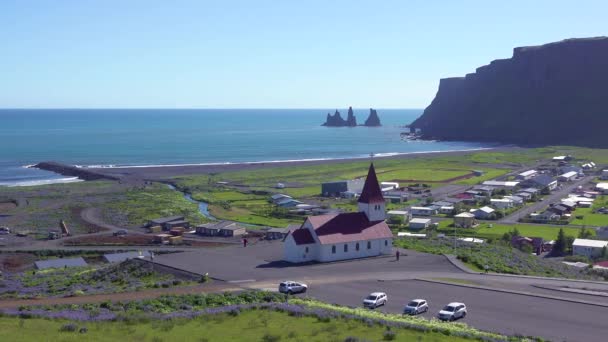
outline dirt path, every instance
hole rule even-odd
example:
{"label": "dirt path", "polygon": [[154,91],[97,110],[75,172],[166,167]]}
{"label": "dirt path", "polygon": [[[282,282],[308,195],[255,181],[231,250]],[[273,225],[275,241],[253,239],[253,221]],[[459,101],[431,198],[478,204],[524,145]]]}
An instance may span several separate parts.
{"label": "dirt path", "polygon": [[53,298],[27,299],[18,299],[0,300],[0,309],[6,309],[17,308],[21,306],[42,305],[75,304],[96,303],[107,301],[115,302],[120,301],[126,302],[130,301],[155,298],[165,295],[199,294],[206,293],[240,291],[244,289],[235,285],[219,281],[215,281],[211,283],[193,286],[177,287],[162,289],[153,289],[134,292],[100,294],[85,296]]}
{"label": "dirt path", "polygon": [[92,207],[91,208],[87,208],[81,211],[80,216],[84,221],[88,223],[101,228],[101,230],[109,230],[113,232],[124,228],[112,225],[105,222],[101,219],[102,214],[101,213],[101,208]]}

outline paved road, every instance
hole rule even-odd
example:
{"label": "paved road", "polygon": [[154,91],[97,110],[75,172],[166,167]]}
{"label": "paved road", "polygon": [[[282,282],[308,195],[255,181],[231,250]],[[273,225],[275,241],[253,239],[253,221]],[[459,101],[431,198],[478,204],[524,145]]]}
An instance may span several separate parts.
{"label": "paved road", "polygon": [[422,317],[429,318],[434,317],[443,306],[452,301],[464,302],[468,309],[468,316],[461,321],[477,328],[509,335],[519,335],[540,336],[551,340],[566,341],[605,341],[608,330],[603,320],[598,318],[608,316],[608,308],[574,303],[566,303],[555,300],[475,289],[457,286],[449,286],[413,280],[407,281],[361,281],[344,284],[325,284],[320,287],[311,287],[307,295],[328,302],[351,306],[361,306],[362,298],[372,292],[379,291],[386,292],[390,301],[385,307],[377,308],[381,312],[400,313],[408,300],[422,297],[430,302],[430,310]]}
{"label": "paved road", "polygon": [[497,221],[503,223],[517,223],[521,219],[534,212],[539,211],[545,208],[551,204],[559,201],[564,198],[569,194],[577,187],[585,184],[592,180],[595,176],[586,176],[574,182],[568,184],[564,186],[560,189],[554,191],[549,195],[545,196],[543,200],[535,203],[529,206],[527,206]]}

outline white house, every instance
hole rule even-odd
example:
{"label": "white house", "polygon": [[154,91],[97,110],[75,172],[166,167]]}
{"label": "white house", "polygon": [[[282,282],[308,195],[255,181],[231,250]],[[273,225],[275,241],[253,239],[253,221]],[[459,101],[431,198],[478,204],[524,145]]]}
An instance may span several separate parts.
{"label": "white house", "polygon": [[513,188],[519,185],[520,182],[516,181],[501,181],[491,180],[489,181],[484,181],[482,184],[485,186],[489,186],[503,188]]}
{"label": "white house", "polygon": [[602,170],[600,178],[603,180],[608,180],[608,170]]}
{"label": "white house", "polygon": [[573,180],[577,177],[578,173],[575,171],[570,171],[558,176],[558,180],[562,182],[568,182]]}
{"label": "white house", "polygon": [[409,221],[409,228],[412,229],[420,230],[421,229],[425,229],[429,227],[431,223],[431,219],[415,218]]}
{"label": "white house", "polygon": [[608,183],[597,183],[595,189],[603,194],[607,194],[608,192]]}
{"label": "white house", "polygon": [[476,225],[475,216],[474,214],[466,212],[464,212],[454,216],[454,225],[455,227],[466,228],[470,228]]}
{"label": "white house", "polygon": [[399,183],[397,182],[381,182],[380,184],[382,189],[394,190],[399,189]]}
{"label": "white house", "polygon": [[322,215],[316,216],[309,216],[301,227],[290,232],[284,240],[284,260],[295,263],[309,262],[313,261],[326,262],[375,256],[392,253],[392,243],[393,235],[385,220],[385,203],[372,163],[369,170],[361,195],[358,200],[359,212]]}
{"label": "white house", "polygon": [[489,219],[494,212],[495,211],[494,209],[487,206],[484,206],[484,207],[476,209],[471,209],[471,213],[474,214],[475,218],[480,219]]}
{"label": "white house", "polygon": [[491,205],[498,209],[505,209],[513,207],[513,201],[507,198],[503,198],[501,199],[491,199],[490,201]]}
{"label": "white house", "polygon": [[573,250],[573,255],[580,255],[585,256],[591,258],[600,256],[604,247],[608,247],[608,241],[595,240],[583,239],[575,239],[572,246]]}
{"label": "white house", "polygon": [[398,210],[391,210],[387,212],[387,216],[390,217],[400,217],[402,218],[404,223],[406,223],[410,220],[411,216],[409,212],[408,211]]}
{"label": "white house", "polygon": [[513,205],[523,205],[525,200],[523,197],[516,195],[512,195],[508,196],[504,196],[504,198],[511,200],[513,203]]}
{"label": "white house", "polygon": [[528,170],[518,174],[516,177],[516,179],[521,180],[526,180],[531,178],[535,176],[538,172],[535,170]]}
{"label": "white house", "polygon": [[427,207],[412,207],[411,206],[410,211],[413,216],[431,216],[437,214],[437,210],[433,208]]}
{"label": "white house", "polygon": [[444,214],[450,214],[454,211],[454,207],[452,206],[441,206],[439,210],[439,213]]}

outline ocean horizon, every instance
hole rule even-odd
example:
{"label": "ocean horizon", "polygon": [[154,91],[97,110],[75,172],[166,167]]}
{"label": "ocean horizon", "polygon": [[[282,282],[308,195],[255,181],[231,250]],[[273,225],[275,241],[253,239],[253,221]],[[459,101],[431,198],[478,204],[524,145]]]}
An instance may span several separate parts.
{"label": "ocean horizon", "polygon": [[[130,167],[221,164],[362,158],[370,155],[385,156],[414,153],[472,150],[494,147],[495,144],[463,142],[421,141],[403,141],[400,136],[406,126],[422,113],[423,109],[377,109],[382,127],[321,127],[328,112],[333,113],[336,109],[0,109],[0,136],[5,143],[0,145],[0,185],[31,185],[78,181],[77,179],[26,167],[44,161],[53,161],[86,167]],[[362,125],[369,113],[369,109],[353,109],[358,123]],[[339,112],[345,119],[347,109],[342,107]]]}

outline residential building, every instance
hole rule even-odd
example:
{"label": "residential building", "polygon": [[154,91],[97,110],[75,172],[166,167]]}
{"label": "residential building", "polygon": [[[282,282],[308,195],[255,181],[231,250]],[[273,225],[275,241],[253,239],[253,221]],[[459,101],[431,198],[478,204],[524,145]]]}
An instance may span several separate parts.
{"label": "residential building", "polygon": [[219,232],[219,235],[225,237],[233,237],[242,236],[246,234],[246,230],[244,227],[237,225],[232,225],[221,228]]}
{"label": "residential building", "polygon": [[541,213],[531,214],[529,217],[535,221],[540,222],[557,221],[560,219],[560,215],[555,213],[555,212],[548,210],[545,211]]}
{"label": "residential building", "polygon": [[527,192],[519,192],[514,195],[516,196],[523,199],[525,201],[529,201],[531,200],[533,195]]}
{"label": "residential building", "polygon": [[550,207],[546,210],[550,211],[554,212],[554,213],[559,215],[562,216],[571,212],[571,210],[567,207],[561,204],[557,204]]}
{"label": "residential building", "polygon": [[454,207],[452,206],[443,206],[439,208],[439,213],[449,215],[454,211]]}
{"label": "residential building", "polygon": [[515,206],[523,205],[525,201],[526,200],[522,197],[515,195],[511,195],[509,196],[504,196],[505,199],[508,199],[512,201]]}
{"label": "residential building", "polygon": [[284,194],[275,194],[270,197],[272,203],[276,204],[281,201],[287,199],[292,199],[292,197],[288,195]]}
{"label": "residential building", "polygon": [[184,220],[185,216],[171,216],[169,217],[159,218],[151,220],[147,222],[146,227],[158,226],[162,226],[167,223],[169,222],[176,221],[180,221]]}
{"label": "residential building", "polygon": [[608,170],[602,170],[600,178],[603,180],[608,180]]}
{"label": "residential building", "polygon": [[431,223],[431,219],[415,218],[414,218],[410,220],[409,224],[409,228],[411,229],[418,230],[425,229],[429,227]]}
{"label": "residential building", "polygon": [[526,188],[521,190],[520,192],[530,193],[528,194],[532,195],[535,195],[540,193],[540,189],[532,187],[528,188]]}
{"label": "residential building", "polygon": [[151,254],[147,251],[142,251],[134,252],[136,251],[132,252],[114,253],[108,254],[104,254],[103,257],[104,261],[108,263],[117,263],[125,261],[131,259],[136,259],[149,258]]}
{"label": "residential building", "polygon": [[512,208],[513,206],[513,201],[507,198],[504,198],[500,199],[490,199],[490,204],[494,207],[498,209],[505,209]]}
{"label": "residential building", "polygon": [[578,238],[574,240],[572,247],[573,251],[573,255],[580,255],[585,256],[591,258],[595,258],[600,256],[604,247],[608,247],[608,241],[597,240],[583,239],[578,239]]}
{"label": "residential building", "polygon": [[570,171],[558,176],[558,180],[562,182],[568,182],[573,180],[578,176],[578,172],[572,171]]}
{"label": "residential building", "polygon": [[471,228],[475,226],[477,224],[475,219],[475,215],[472,213],[467,212],[463,212],[454,216],[454,225],[455,227],[464,228]]}
{"label": "residential building", "polygon": [[532,252],[538,255],[542,253],[551,251],[553,245],[549,243],[546,243],[544,239],[540,237],[531,237],[517,236],[513,236],[511,240],[511,245],[516,248],[521,249],[526,245],[530,246]]}
{"label": "residential building", "polygon": [[408,199],[408,194],[406,191],[392,190],[391,191],[387,191],[383,193],[383,196],[387,202],[394,203],[402,203],[407,201]]}
{"label": "residential building", "polygon": [[491,196],[493,193],[495,189],[494,187],[490,186],[477,186],[473,188],[473,191],[477,194],[485,196]]}
{"label": "residential building", "polygon": [[476,219],[485,219],[485,220],[493,218],[493,215],[495,211],[494,209],[487,206],[484,206],[484,207],[476,209],[471,209],[471,211],[474,215]]}
{"label": "residential building", "polygon": [[300,204],[302,204],[302,202],[294,199],[292,198],[286,198],[276,202],[276,204],[277,206],[285,208],[295,207]]}
{"label": "residential building", "polygon": [[403,210],[392,210],[387,212],[387,215],[389,218],[394,217],[401,217],[404,223],[408,223],[411,218],[411,214],[407,211]]}
{"label": "residential building", "polygon": [[608,183],[597,183],[595,189],[603,194],[608,194]]}
{"label": "residential building", "polygon": [[534,170],[528,170],[518,174],[515,178],[519,180],[526,180],[531,178],[537,175],[538,171]]}
{"label": "residential building", "polygon": [[557,186],[557,181],[552,178],[551,176],[545,174],[541,174],[537,176],[526,181],[525,182],[526,185],[536,187],[540,189],[547,189],[550,191],[554,190]]}
{"label": "residential building", "polygon": [[428,207],[411,207],[410,210],[412,216],[429,216],[436,215],[437,213],[437,209],[432,208]]}
{"label": "residential building", "polygon": [[514,188],[518,186],[520,182],[516,181],[501,181],[491,180],[489,181],[485,181],[481,184],[485,186],[490,186],[498,188],[505,188],[510,189]]}
{"label": "residential building", "polygon": [[399,189],[399,183],[397,182],[381,182],[380,185],[382,190],[384,191],[395,190]]}
{"label": "residential building", "polygon": [[363,180],[344,180],[342,181],[326,182],[321,184],[321,195],[327,197],[340,197],[342,193],[347,192],[359,193],[363,187]]}
{"label": "residential building", "polygon": [[177,227],[188,228],[190,227],[190,225],[188,221],[184,220],[176,220],[178,221],[173,221],[167,222],[162,225],[163,229],[167,231]]}
{"label": "residential building", "polygon": [[208,236],[223,236],[222,229],[238,226],[236,222],[228,221],[221,221],[219,222],[213,222],[200,225],[196,227],[196,233],[201,235]]}
{"label": "residential building", "polygon": [[301,225],[298,224],[294,225],[289,224],[286,228],[272,228],[268,229],[265,233],[265,238],[268,240],[281,240],[285,239],[289,232],[296,229],[300,228]]}
{"label": "residential building", "polygon": [[316,261],[325,262],[375,256],[392,253],[392,233],[385,221],[386,216],[385,203],[377,178],[373,164],[371,164],[360,196],[358,200],[358,212],[334,214],[315,216],[309,216],[301,227],[290,232],[284,241],[284,260],[295,263]]}

